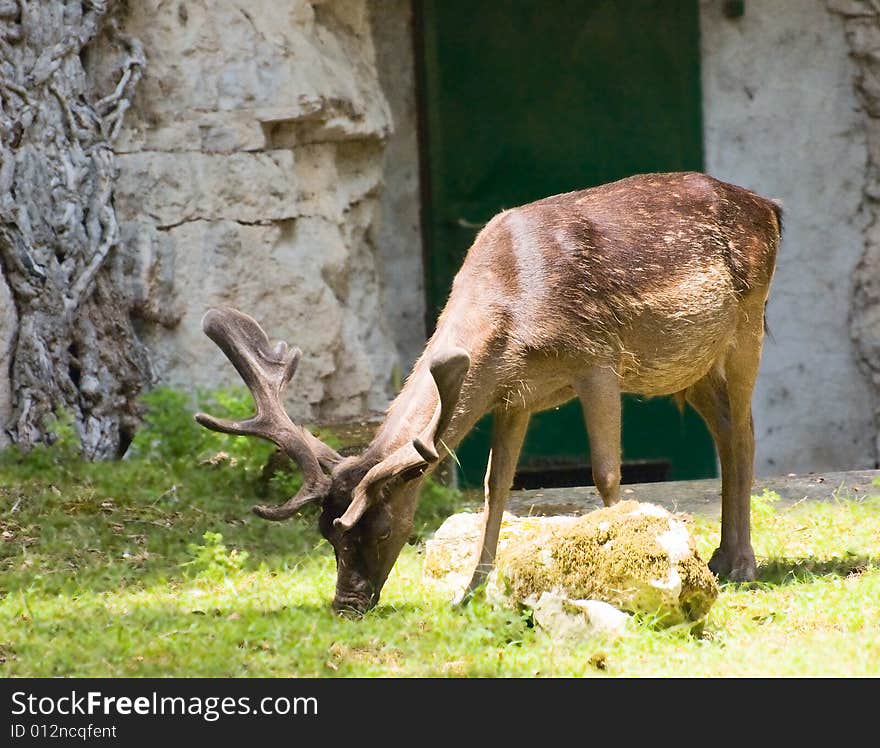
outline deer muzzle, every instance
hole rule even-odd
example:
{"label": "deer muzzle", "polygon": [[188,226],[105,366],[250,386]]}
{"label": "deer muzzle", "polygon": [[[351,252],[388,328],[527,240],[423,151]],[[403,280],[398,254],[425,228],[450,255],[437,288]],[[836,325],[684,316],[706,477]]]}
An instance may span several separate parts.
{"label": "deer muzzle", "polygon": [[340,615],[350,615],[357,616],[362,615],[374,607],[378,603],[379,595],[373,590],[373,586],[366,580],[360,580],[355,584],[350,584],[343,589],[339,584],[331,608]]}

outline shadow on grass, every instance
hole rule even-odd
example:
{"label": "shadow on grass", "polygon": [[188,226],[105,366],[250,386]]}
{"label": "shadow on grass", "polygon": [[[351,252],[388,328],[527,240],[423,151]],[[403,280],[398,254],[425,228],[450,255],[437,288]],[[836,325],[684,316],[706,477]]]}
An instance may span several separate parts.
{"label": "shadow on grass", "polygon": [[[0,599],[6,594],[27,590],[44,594],[56,594],[121,592],[152,587],[158,584],[186,584],[192,580],[192,575],[185,570],[190,557],[182,555],[142,564],[121,562],[99,563],[75,567],[67,566],[54,570],[44,570],[31,574],[26,570],[0,571]],[[263,565],[269,574],[292,574],[297,566],[312,565],[323,557],[314,552],[300,551],[285,555],[275,553],[264,555],[254,550],[255,562],[252,568]]]}
{"label": "shadow on grass", "polygon": [[[384,603],[380,600],[379,604],[374,608],[361,617],[354,616],[352,620],[383,620],[393,618],[398,618],[404,616],[425,616],[427,608],[424,603],[413,603],[404,601]],[[452,609],[451,603],[449,608]]]}
{"label": "shadow on grass", "polygon": [[[818,559],[809,557],[805,558],[770,558],[758,566],[758,579],[752,584],[757,586],[766,585],[778,586],[808,582],[818,577],[835,577],[842,578],[862,574],[878,563],[878,559],[865,555],[851,555],[844,558]],[[739,586],[750,586],[747,584]]]}
{"label": "shadow on grass", "polygon": [[70,484],[61,491],[52,486],[24,484],[15,493],[27,498],[18,507],[7,497],[17,511],[0,511],[0,595],[27,589],[46,594],[118,591],[186,581],[199,547],[206,544],[205,532],[219,533],[227,555],[233,551],[249,554],[245,569],[264,565],[270,573],[283,573],[333,555],[317,530],[317,513],[308,511],[286,523],[268,523],[250,515],[247,499],[239,493],[224,494],[218,491],[195,491],[182,486],[172,494],[149,500],[131,491],[110,495],[89,485]]}
{"label": "shadow on grass", "polygon": [[[226,464],[213,468],[169,466],[128,463],[77,465],[68,472],[58,465],[40,475],[0,462],[0,594],[29,590],[47,594],[67,594],[78,591],[103,592],[149,587],[162,582],[183,582],[195,547],[205,544],[205,532],[217,533],[229,552],[248,553],[247,570],[264,564],[270,573],[284,573],[318,558],[332,558],[332,550],[318,532],[318,507],[305,507],[295,518],[283,523],[269,523],[250,514],[254,503],[280,503],[290,495],[279,487],[261,488],[257,480]],[[416,542],[430,534],[457,507],[458,493],[429,483],[425,489],[416,518]]]}

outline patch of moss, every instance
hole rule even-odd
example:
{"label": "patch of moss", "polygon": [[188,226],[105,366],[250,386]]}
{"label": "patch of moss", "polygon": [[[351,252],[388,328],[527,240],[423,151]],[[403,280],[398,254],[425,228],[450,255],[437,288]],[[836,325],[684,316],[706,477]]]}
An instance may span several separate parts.
{"label": "patch of moss", "polygon": [[670,554],[662,539],[675,529],[672,516],[663,510],[635,501],[624,501],[612,507],[599,509],[564,524],[555,523],[502,547],[497,560],[499,571],[513,596],[520,601],[539,596],[541,592],[559,590],[572,599],[598,599],[627,611],[658,614],[669,623],[680,622],[683,616],[688,620],[697,620],[706,614],[717,596],[718,586],[714,576],[697,554],[692,539],[687,538],[687,553]]}

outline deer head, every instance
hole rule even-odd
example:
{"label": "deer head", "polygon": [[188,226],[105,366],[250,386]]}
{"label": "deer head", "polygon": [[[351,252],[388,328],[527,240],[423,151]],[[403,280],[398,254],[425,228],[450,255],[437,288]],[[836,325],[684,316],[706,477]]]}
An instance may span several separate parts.
{"label": "deer head", "polygon": [[254,506],[254,513],[267,520],[285,520],[309,503],[321,504],[320,531],[334,548],[337,564],[337,583],[333,607],[338,611],[363,612],[375,605],[389,573],[410,533],[421,479],[441,459],[441,438],[448,426],[470,363],[466,351],[454,347],[430,360],[429,367],[433,385],[432,410],[429,414],[416,408],[412,421],[427,420],[417,425],[415,436],[376,440],[359,456],[344,458],[304,428],[292,422],[282,403],[282,393],[295,371],[302,352],[282,341],[272,343],[254,318],[230,308],[208,310],[202,321],[203,331],[223,350],[253,395],[257,413],[243,421],[222,420],[200,412],[195,415],[196,421],[206,428],[225,433],[263,438],[274,443],[298,465],[305,479],[298,493],[280,506]]}

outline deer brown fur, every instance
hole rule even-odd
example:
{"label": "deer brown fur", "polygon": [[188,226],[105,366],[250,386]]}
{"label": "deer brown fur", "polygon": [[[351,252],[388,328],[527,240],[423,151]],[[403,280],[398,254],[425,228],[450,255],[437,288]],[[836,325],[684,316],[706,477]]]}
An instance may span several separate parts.
{"label": "deer brown fur", "polygon": [[[620,479],[621,393],[670,397],[691,404],[704,419],[715,441],[722,470],[721,540],[708,565],[719,576],[744,582],[756,578],[756,565],[750,539],[750,500],[754,455],[751,399],[761,356],[765,310],[781,235],[781,210],[777,204],[750,191],[695,172],[639,175],[590,189],[554,196],[499,213],[481,230],[467,254],[431,338],[365,452],[344,460],[308,434],[291,446],[292,423],[278,433],[237,430],[271,439],[293,456],[311,443],[310,489],[281,508],[258,508],[258,513],[274,520],[289,516],[306,501],[322,502],[321,530],[335,548],[338,571],[335,608],[363,611],[374,605],[411,529],[420,483],[487,413],[492,412],[494,427],[485,483],[484,529],[472,579],[464,597],[481,585],[493,564],[502,514],[531,414],[579,397],[583,407],[590,443],[593,478],[606,506],[618,501]],[[225,351],[245,347],[271,359],[268,340],[253,320],[233,310],[219,310],[209,326]],[[252,323],[258,331],[233,341],[224,328],[242,330]],[[201,413],[198,420],[210,428],[234,429]],[[241,374],[250,387],[259,386],[260,374]],[[289,363],[280,365],[287,380],[292,373]]]}

